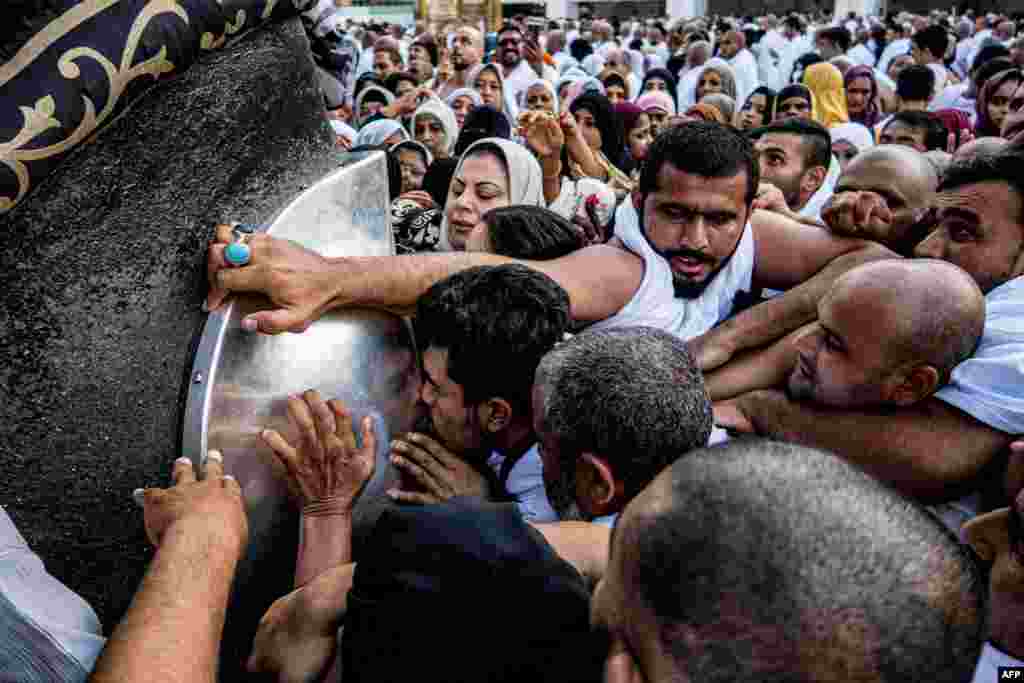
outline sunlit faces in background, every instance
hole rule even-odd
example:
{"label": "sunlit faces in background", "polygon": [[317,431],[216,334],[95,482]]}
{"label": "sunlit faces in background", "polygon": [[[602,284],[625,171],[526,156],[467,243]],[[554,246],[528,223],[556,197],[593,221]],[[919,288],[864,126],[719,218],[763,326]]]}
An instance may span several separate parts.
{"label": "sunlit faces in background", "polygon": [[768,122],[768,100],[766,94],[755,94],[749,97],[741,110],[738,118],[739,128],[745,130],[761,127]]}
{"label": "sunlit faces in background", "polygon": [[528,89],[526,93],[526,105],[528,110],[535,111],[545,111],[551,113],[555,113],[555,101],[554,96],[548,88],[540,84],[535,84]]}
{"label": "sunlit faces in background", "polygon": [[606,85],[605,94],[611,104],[615,105],[621,102],[627,101],[626,88],[617,81],[613,81]]}
{"label": "sunlit faces in background", "polygon": [[644,86],[644,92],[668,92],[668,85],[664,79],[653,77],[647,80]]}
{"label": "sunlit faces in background", "polygon": [[594,116],[588,109],[580,108],[574,114],[578,125],[585,141],[592,150],[600,151],[602,147],[602,137]]}
{"label": "sunlit faces in background", "polygon": [[701,75],[698,82],[696,93],[696,98],[698,102],[706,95],[723,92],[723,83],[722,76],[716,71],[712,69],[706,69]]}
{"label": "sunlit faces in background", "polygon": [[649,115],[645,113],[639,115],[633,128],[627,132],[627,137],[626,141],[631,157],[638,162],[643,161],[647,158],[648,149],[653,140],[654,136]]}
{"label": "sunlit faces in background", "polygon": [[419,153],[411,149],[404,149],[400,148],[397,152],[398,159],[402,175],[402,193],[420,190],[422,189],[423,179],[427,169],[424,157]]}
{"label": "sunlit faces in background", "polygon": [[483,103],[499,111],[503,111],[502,92],[502,86],[500,81],[496,75],[489,69],[484,69],[479,73],[473,86],[480,95]]}
{"label": "sunlit faces in background", "polygon": [[846,91],[848,111],[850,115],[860,115],[865,111],[868,105],[872,90],[870,80],[865,77],[859,77],[850,81]]}
{"label": "sunlit faces in background", "polygon": [[794,96],[781,101],[777,106],[776,115],[776,119],[780,120],[788,118],[793,118],[812,119],[812,106],[810,101],[803,97],[799,96]]}
{"label": "sunlit faces in background", "polygon": [[451,109],[453,110],[457,124],[460,130],[463,126],[466,118],[474,106],[473,100],[467,96],[460,96],[453,99],[451,105]]}
{"label": "sunlit faces in background", "polygon": [[427,147],[435,158],[444,158],[448,156],[447,147],[447,135],[441,122],[434,116],[427,114],[421,114],[415,118],[414,139]]}

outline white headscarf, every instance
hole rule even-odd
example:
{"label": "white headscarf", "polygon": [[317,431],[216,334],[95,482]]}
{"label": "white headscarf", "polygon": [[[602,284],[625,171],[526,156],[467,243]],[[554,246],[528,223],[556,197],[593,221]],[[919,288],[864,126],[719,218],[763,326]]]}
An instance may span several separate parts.
{"label": "white headscarf", "polygon": [[403,141],[409,139],[408,133],[400,123],[391,119],[379,119],[367,124],[361,128],[357,135],[353,144],[354,147],[367,146],[365,145],[375,146],[383,144],[388,138],[397,133],[400,133]]}
{"label": "white headscarf", "polygon": [[866,127],[861,124],[853,122],[835,124],[829,131],[833,144],[839,142],[844,141],[850,143],[859,153],[874,146],[875,142],[873,135]]}
{"label": "white headscarf", "polygon": [[738,86],[734,70],[725,60],[715,57],[708,60],[705,64],[700,67],[700,73],[694,83],[693,101],[698,101],[696,94],[696,90],[699,86],[704,71],[710,69],[718,73],[722,76],[723,86],[722,92],[736,99]]}
{"label": "white headscarf", "polygon": [[394,95],[385,89],[375,85],[368,85],[361,90],[355,101],[355,108],[353,116],[357,127],[361,127],[363,123],[360,113],[361,105],[366,97],[371,93],[378,93],[384,97],[386,104],[391,104],[394,100]]}
{"label": "white headscarf", "polygon": [[412,126],[415,133],[417,120],[422,116],[431,116],[438,120],[444,129],[446,138],[445,143],[445,148],[449,156],[454,148],[459,131],[455,115],[451,108],[437,97],[430,97],[415,110],[412,119]]}
{"label": "white headscarf", "polygon": [[559,109],[559,100],[557,92],[551,82],[542,78],[536,78],[528,83],[526,87],[520,90],[520,96],[521,100],[518,104],[520,112],[528,109],[527,99],[529,90],[537,86],[542,86],[548,90],[552,97],[554,102],[554,113],[558,115]]}
{"label": "white headscarf", "polygon": [[411,149],[419,154],[423,157],[425,167],[429,167],[433,160],[433,156],[429,149],[422,143],[411,139],[407,139],[390,147],[389,151],[395,153],[403,149]]}
{"label": "white headscarf", "polygon": [[467,87],[458,88],[451,92],[446,98],[446,102],[449,107],[452,107],[456,99],[460,97],[468,97],[472,102],[474,107],[481,106],[483,103],[481,96],[475,89]]}
{"label": "white headscarf", "polygon": [[484,70],[490,70],[496,77],[500,85],[502,93],[503,112],[510,121],[514,122],[518,115],[518,108],[513,98],[506,88],[504,78],[499,67],[495,64],[490,63],[479,65],[473,68],[468,75],[467,82],[471,88],[475,88],[477,79]]}
{"label": "white headscarf", "polygon": [[[474,143],[464,152],[452,177],[452,183],[459,176],[463,163],[469,158],[482,151],[494,152],[504,161],[508,171],[509,205],[526,205],[547,207],[543,191],[543,177],[541,168],[535,157],[522,145],[502,138],[485,138]],[[447,213],[447,206],[445,206],[441,229],[440,239],[437,247],[439,251],[454,251],[449,238],[449,229]]]}

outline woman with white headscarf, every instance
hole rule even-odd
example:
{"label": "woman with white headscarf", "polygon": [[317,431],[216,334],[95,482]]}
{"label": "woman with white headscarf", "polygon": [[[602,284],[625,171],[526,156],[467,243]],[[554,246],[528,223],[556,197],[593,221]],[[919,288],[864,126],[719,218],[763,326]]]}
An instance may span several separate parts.
{"label": "woman with white headscarf", "polygon": [[544,78],[536,78],[520,91],[521,102],[518,102],[519,111],[545,111],[557,115],[559,111],[559,98],[554,86]]}
{"label": "woman with white headscarf", "polygon": [[377,112],[394,102],[394,95],[385,89],[375,85],[369,85],[361,90],[355,101],[354,120],[356,129],[360,127]]}
{"label": "woman with white headscarf", "polygon": [[483,103],[505,114],[513,122],[518,114],[517,106],[505,87],[501,69],[495,64],[489,63],[476,66],[470,72],[467,79],[467,83],[478,92],[482,99]]}
{"label": "woman with white headscarf", "polygon": [[466,117],[472,109],[483,104],[483,101],[478,92],[471,88],[457,88],[450,93],[446,98],[446,102],[453,112],[455,116],[458,127],[461,132]]}
{"label": "woman with white headscarf", "polygon": [[477,228],[487,230],[481,216],[491,209],[515,205],[546,206],[543,188],[543,175],[539,163],[524,146],[501,138],[485,138],[469,147],[460,160],[451,180],[437,251],[464,251],[470,234]]}
{"label": "woman with white headscarf", "polygon": [[435,159],[442,159],[450,157],[459,133],[459,129],[454,113],[448,105],[436,97],[430,97],[415,111],[412,118],[413,134],[414,139],[427,147]]}
{"label": "woman with white headscarf", "polygon": [[829,130],[832,140],[832,151],[839,164],[842,171],[844,171],[852,159],[862,152],[873,147],[875,142],[872,132],[862,124],[853,122],[836,124]]}
{"label": "woman with white headscarf", "polygon": [[359,130],[354,143],[354,147],[387,145],[389,147],[409,139],[409,135],[399,122],[392,119],[379,119],[366,124]]}
{"label": "woman with white headscarf", "polygon": [[691,103],[689,107],[700,101],[703,96],[720,92],[732,97],[736,102],[737,92],[735,75],[731,66],[722,59],[716,57],[709,60],[701,67],[700,74],[697,78],[692,92],[686,93],[680,93],[680,99]]}

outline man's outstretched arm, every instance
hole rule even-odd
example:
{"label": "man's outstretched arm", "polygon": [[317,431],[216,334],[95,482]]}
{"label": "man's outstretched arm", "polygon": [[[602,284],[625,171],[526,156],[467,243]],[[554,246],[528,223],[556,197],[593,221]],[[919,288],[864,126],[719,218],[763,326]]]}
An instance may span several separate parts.
{"label": "man's outstretched arm", "polygon": [[888,482],[907,495],[926,502],[948,501],[964,495],[983,467],[1011,442],[1011,436],[986,425],[940,399],[930,398],[915,405],[884,412],[834,410],[791,400],[780,391],[769,390],[750,393],[716,406],[716,417],[725,413],[723,406],[737,409],[757,434],[833,451],[861,467],[877,478]]}
{"label": "man's outstretched arm", "polygon": [[901,257],[886,248],[874,242],[837,237],[822,229],[801,225],[769,211],[754,211],[751,220],[755,241],[755,259],[753,275],[754,286],[785,290],[785,294],[754,306],[727,320],[693,341],[692,347],[701,368],[706,371],[719,367],[740,351],[764,346],[816,319],[818,302],[839,276],[858,265],[880,259]]}
{"label": "man's outstretched arm", "polygon": [[217,308],[231,292],[265,293],[278,308],[246,316],[242,326],[267,333],[300,332],[328,311],[340,307],[382,308],[401,314],[411,313],[419,296],[435,283],[466,268],[520,262],[546,274],[560,284],[569,294],[573,318],[583,321],[601,320],[614,314],[629,302],[643,278],[644,267],[640,258],[622,249],[606,245],[592,246],[551,261],[519,261],[491,254],[473,253],[418,254],[393,257],[355,257],[325,258],[292,242],[261,234],[253,235],[248,242],[251,252],[250,265],[232,268],[224,259],[224,246],[233,240],[230,226],[222,225],[217,227],[217,237],[208,252],[207,264],[210,289],[206,303],[211,310]]}

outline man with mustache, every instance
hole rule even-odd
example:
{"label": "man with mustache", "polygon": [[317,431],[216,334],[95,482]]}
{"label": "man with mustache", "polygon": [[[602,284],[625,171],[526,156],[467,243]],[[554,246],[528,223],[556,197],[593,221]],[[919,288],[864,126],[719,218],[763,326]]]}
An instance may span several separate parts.
{"label": "man with mustache", "polygon": [[521,29],[514,25],[504,25],[497,34],[498,48],[497,56],[503,73],[504,86],[508,91],[509,100],[518,102],[520,93],[539,77],[551,83],[555,82],[558,76],[553,68],[544,63],[544,52],[538,43],[535,35],[530,35],[525,39]]}
{"label": "man with mustache", "polygon": [[438,88],[437,94],[443,101],[450,93],[459,88],[472,87],[467,81],[468,75],[472,68],[480,64],[483,53],[483,38],[478,30],[470,26],[463,26],[458,28],[452,40],[450,55],[450,61],[454,74]]}

